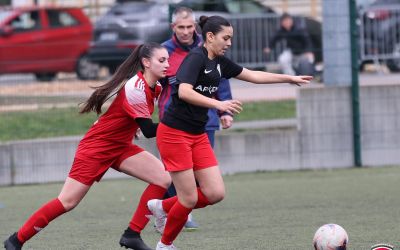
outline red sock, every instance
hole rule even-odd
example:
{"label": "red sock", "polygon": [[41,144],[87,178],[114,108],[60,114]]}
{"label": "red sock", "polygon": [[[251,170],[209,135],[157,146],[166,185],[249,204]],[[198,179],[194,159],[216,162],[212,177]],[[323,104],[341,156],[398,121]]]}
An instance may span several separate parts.
{"label": "red sock", "polygon": [[163,210],[168,214],[170,210],[176,202],[178,200],[177,197],[178,196],[173,196],[173,197],[163,200],[162,203]]}
{"label": "red sock", "polygon": [[196,206],[195,205],[194,209],[203,208],[211,204],[208,200],[206,196],[201,192],[200,188],[197,188],[198,194],[198,200]]}
{"label": "red sock", "polygon": [[17,235],[18,239],[21,243],[25,243],[27,241],[41,230],[47,226],[50,222],[59,216],[66,212],[64,207],[58,198],[57,198],[50,201],[37,210],[25,223],[18,231]]}
{"label": "red sock", "polygon": [[147,224],[152,213],[148,210],[147,203],[149,200],[154,199],[162,199],[166,191],[166,189],[156,185],[150,184],[145,190],[142,195],[137,208],[129,224],[129,226],[132,230],[137,232],[140,233]]}
{"label": "red sock", "polygon": [[168,214],[167,221],[161,241],[163,244],[170,245],[176,238],[180,231],[181,231],[187,220],[188,216],[192,210],[191,208],[187,208],[182,205],[178,200],[173,206],[170,210]]}
{"label": "red sock", "polygon": [[[200,188],[197,188],[198,194],[198,201],[195,207],[193,208],[196,209],[205,207],[208,205],[210,205],[210,203],[205,195],[201,192]],[[173,197],[163,200],[162,205],[164,210],[168,215],[168,213],[177,200],[177,196],[173,196]]]}

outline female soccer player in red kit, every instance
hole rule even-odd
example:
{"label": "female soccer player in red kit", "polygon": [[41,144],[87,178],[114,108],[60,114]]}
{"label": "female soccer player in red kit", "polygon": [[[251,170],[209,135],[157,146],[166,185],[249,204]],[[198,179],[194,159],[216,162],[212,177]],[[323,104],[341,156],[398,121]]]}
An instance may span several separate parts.
{"label": "female soccer player in red kit", "polygon": [[[218,16],[207,17],[203,16],[199,19],[204,41],[203,46],[191,50],[182,63],[176,75],[176,83],[172,91],[172,102],[166,111],[157,131],[157,143],[164,165],[170,173],[177,192],[177,196],[164,200],[152,200],[147,203],[161,229],[167,217],[161,240],[157,245],[157,250],[178,249],[172,244],[186,222],[188,214],[194,209],[217,203],[223,199],[225,194],[224,184],[216,158],[205,132],[208,108],[215,108],[222,112],[227,112],[231,114],[237,114],[242,110],[241,103],[236,100],[220,101],[212,98],[218,89],[221,77],[228,79],[232,77],[258,84],[281,83],[304,84],[309,83],[311,76],[295,76],[269,73],[260,71],[254,71],[241,67],[224,56],[225,52],[231,45],[233,30],[229,22],[223,18]],[[196,179],[199,184],[199,188],[196,187]]]}
{"label": "female soccer player in red kit", "polygon": [[154,156],[131,142],[139,127],[146,138],[155,137],[158,124],[154,124],[151,119],[154,108],[154,103],[161,90],[161,86],[158,82],[159,79],[165,77],[169,58],[167,50],[159,44],[147,43],[136,48],[120,67],[110,81],[96,89],[81,109],[81,114],[94,111],[100,114],[102,105],[113,95],[117,94],[110,107],[91,127],[79,144],[71,170],[58,197],[45,204],[34,213],[17,232],[8,238],[4,243],[5,249],[21,249],[23,244],[46,226],[53,220],[64,213],[70,211],[81,201],[95,181],[99,181],[110,167],[149,183],[142,195],[136,211],[120,240],[120,245],[133,249],[147,250],[151,249],[141,240],[140,233],[149,220],[147,216],[152,214],[147,207],[147,201],[151,199],[161,199],[164,195],[171,182],[170,175],[166,172],[162,163]]}

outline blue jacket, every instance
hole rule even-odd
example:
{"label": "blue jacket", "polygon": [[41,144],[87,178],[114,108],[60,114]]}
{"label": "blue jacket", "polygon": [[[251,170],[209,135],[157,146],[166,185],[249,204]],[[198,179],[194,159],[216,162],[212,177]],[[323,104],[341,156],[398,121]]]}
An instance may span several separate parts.
{"label": "blue jacket", "polygon": [[[171,86],[169,85],[176,83],[176,73],[183,60],[190,50],[191,49],[202,45],[202,41],[201,36],[195,33],[194,36],[194,43],[189,46],[182,45],[178,40],[174,34],[171,39],[165,41],[162,45],[168,50],[169,56],[169,62],[170,66],[167,71],[167,77],[160,81],[163,88],[158,100],[159,116],[160,121],[163,116],[164,112],[168,107],[171,101]],[[216,97],[219,100],[228,100],[232,99],[232,96],[230,87],[229,80],[225,79],[221,79],[218,91]],[[220,113],[215,109],[209,109],[208,114],[209,119],[206,125],[206,131],[215,130],[219,130],[219,119]]]}

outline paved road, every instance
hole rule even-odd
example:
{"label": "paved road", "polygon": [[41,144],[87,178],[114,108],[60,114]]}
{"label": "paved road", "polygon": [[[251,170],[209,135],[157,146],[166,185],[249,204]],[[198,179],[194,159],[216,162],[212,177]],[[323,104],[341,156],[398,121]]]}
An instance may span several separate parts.
{"label": "paved road", "polygon": [[[15,92],[26,95],[33,94],[39,94],[39,92],[50,95],[88,95],[93,91],[88,87],[105,82],[107,78],[105,77],[98,81],[78,81],[73,74],[60,74],[56,82],[44,83],[36,82],[32,74],[27,74],[25,75],[6,75],[0,76],[0,95],[11,95]],[[287,84],[259,85],[247,83],[236,79],[231,79],[231,86],[234,98],[243,101],[271,100],[294,99],[296,98],[296,91],[299,87],[293,85]],[[391,74],[385,73],[361,73],[359,77],[361,85],[399,84],[400,84],[400,73]],[[313,83],[309,86],[322,86],[322,83]],[[306,85],[301,88],[307,87]]]}

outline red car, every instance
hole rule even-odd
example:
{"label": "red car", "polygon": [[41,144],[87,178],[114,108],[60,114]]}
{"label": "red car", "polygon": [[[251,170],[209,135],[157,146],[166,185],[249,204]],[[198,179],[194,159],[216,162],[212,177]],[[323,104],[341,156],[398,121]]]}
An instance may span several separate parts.
{"label": "red car", "polygon": [[0,8],[0,74],[11,73],[34,73],[38,80],[49,81],[53,79],[57,72],[76,72],[80,79],[91,79],[96,77],[98,72],[98,66],[91,63],[87,58],[87,52],[89,48],[92,37],[92,25],[90,21],[80,8],[62,7],[30,7],[26,8]]}

